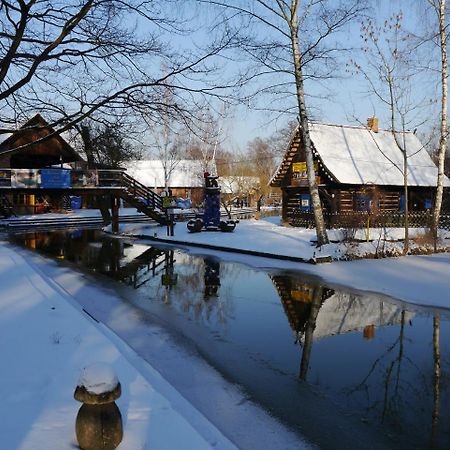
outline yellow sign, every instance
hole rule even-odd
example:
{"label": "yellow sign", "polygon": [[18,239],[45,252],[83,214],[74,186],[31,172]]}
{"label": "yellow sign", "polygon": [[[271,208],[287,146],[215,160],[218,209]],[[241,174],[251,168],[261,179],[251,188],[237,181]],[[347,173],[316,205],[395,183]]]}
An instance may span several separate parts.
{"label": "yellow sign", "polygon": [[[292,164],[292,172],[295,173],[306,172],[307,170],[307,166],[306,162],[296,162]],[[317,161],[315,162],[314,163],[314,169],[316,173],[318,170],[318,165]]]}
{"label": "yellow sign", "polygon": [[296,173],[299,172],[305,172],[307,169],[306,162],[296,162],[292,164],[292,171]]}
{"label": "yellow sign", "polygon": [[312,302],[313,293],[313,289],[304,288],[302,289],[294,289],[290,291],[292,300],[305,303],[309,303]]}

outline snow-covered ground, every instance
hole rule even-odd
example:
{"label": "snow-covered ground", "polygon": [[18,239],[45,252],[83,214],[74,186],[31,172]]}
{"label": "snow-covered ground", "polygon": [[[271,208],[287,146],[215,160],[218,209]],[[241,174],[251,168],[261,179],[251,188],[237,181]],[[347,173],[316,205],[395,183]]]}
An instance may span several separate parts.
{"label": "snow-covered ground", "polygon": [[[351,261],[334,261],[330,263],[314,265],[279,259],[262,258],[236,253],[226,253],[226,250],[235,249],[281,256],[298,257],[307,260],[327,255],[337,260],[349,251],[359,254],[373,253],[379,242],[376,238],[380,230],[371,229],[370,233],[373,240],[356,244],[341,243],[342,231],[329,231],[330,240],[337,242],[326,245],[319,249],[314,245],[315,234],[314,230],[280,226],[278,217],[272,217],[265,220],[241,220],[233,233],[209,232],[189,233],[184,223],[176,224],[174,237],[168,237],[165,228],[133,223],[120,225],[120,233],[130,236],[160,238],[167,242],[172,240],[183,243],[213,246],[217,249],[190,247],[189,251],[196,253],[220,252],[221,258],[244,263],[257,267],[266,267],[285,268],[305,272],[319,277],[331,286],[341,286],[356,290],[380,293],[403,301],[420,305],[450,308],[450,300],[447,295],[450,290],[450,254],[446,252],[437,254],[376,259],[359,259]],[[403,237],[403,229],[389,229],[386,245],[393,249],[401,249],[402,243],[397,240]],[[450,232],[441,232],[441,246],[450,246]],[[424,230],[411,230],[412,236],[424,233]]]}
{"label": "snow-covered ground", "polygon": [[[23,257],[7,244],[1,243],[0,248],[0,281],[2,289],[0,308],[0,333],[2,364],[0,379],[0,432],[2,436],[1,448],[11,450],[39,449],[58,450],[73,448],[75,444],[74,425],[77,411],[81,405],[72,398],[82,368],[92,363],[103,362],[113,366],[123,386],[122,395],[117,402],[123,416],[125,432],[120,449],[138,450],[147,448],[168,449],[230,449],[237,448],[169,386],[151,367],[147,365],[105,328],[92,321],[70,297],[59,289],[51,281],[31,267]],[[145,376],[133,366],[137,361]]]}
{"label": "snow-covered ground", "polygon": [[[257,440],[266,444],[267,448],[285,450],[309,448],[303,441],[275,421],[265,412],[251,403],[239,389],[231,385],[201,362],[174,347],[163,330],[154,325],[151,332],[154,349],[159,357],[168,359],[175,370],[185,373],[186,379],[201,380],[201,389],[198,393],[229,423],[228,438],[159,375],[156,370],[133,351],[121,338],[130,333],[139,341],[139,332],[149,333],[148,323],[140,325],[140,319],[123,307],[115,292],[102,289],[82,274],[0,241],[0,280],[2,291],[0,306],[0,332],[2,363],[0,378],[0,431],[2,435],[1,448],[7,450],[66,449],[77,448],[74,429],[76,415],[81,404],[73,399],[73,394],[83,368],[94,363],[107,363],[114,369],[122,385],[122,397],[116,401],[122,413],[124,425],[124,438],[118,449],[125,450],[165,449],[170,450],[199,450],[206,449],[231,450],[239,448],[251,449]],[[119,336],[110,331],[102,322],[119,324]],[[97,316],[100,322],[93,321],[89,314]]]}
{"label": "snow-covered ground", "polygon": [[[69,210],[65,212],[54,213],[36,214],[22,215],[15,217],[14,216],[7,219],[0,220],[0,225],[4,225],[10,223],[10,222],[27,220],[34,221],[41,219],[65,219],[88,218],[101,218],[101,213],[99,209],[78,209],[76,210]],[[137,212],[136,208],[120,208],[120,216],[141,216],[145,217],[146,216],[142,213]]]}

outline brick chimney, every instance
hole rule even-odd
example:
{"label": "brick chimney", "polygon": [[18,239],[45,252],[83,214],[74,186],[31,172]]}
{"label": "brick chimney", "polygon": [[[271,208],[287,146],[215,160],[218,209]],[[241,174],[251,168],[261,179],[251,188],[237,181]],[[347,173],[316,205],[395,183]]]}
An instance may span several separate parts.
{"label": "brick chimney", "polygon": [[376,117],[371,117],[367,119],[367,127],[372,131],[376,133],[378,133],[379,129],[378,128],[378,118]]}

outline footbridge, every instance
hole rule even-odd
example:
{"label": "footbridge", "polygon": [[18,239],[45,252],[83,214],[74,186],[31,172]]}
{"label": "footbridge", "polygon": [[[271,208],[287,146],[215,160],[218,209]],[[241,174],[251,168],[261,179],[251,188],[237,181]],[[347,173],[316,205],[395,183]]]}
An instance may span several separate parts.
{"label": "footbridge", "polygon": [[169,218],[163,206],[162,197],[120,169],[96,169],[80,170],[60,168],[43,168],[39,169],[0,169],[0,213],[6,214],[14,212],[10,199],[12,194],[26,194],[39,196],[52,195],[74,195],[91,194],[105,199],[110,198],[111,204],[106,206],[111,207],[113,229],[118,229],[118,215],[120,198],[150,218],[162,225],[168,225]]}

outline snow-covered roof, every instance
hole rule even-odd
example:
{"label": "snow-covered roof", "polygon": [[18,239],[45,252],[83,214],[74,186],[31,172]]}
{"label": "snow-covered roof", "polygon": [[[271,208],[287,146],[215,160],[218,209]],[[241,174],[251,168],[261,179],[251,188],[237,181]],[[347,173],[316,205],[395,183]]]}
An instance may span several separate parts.
{"label": "snow-covered roof", "polygon": [[[324,166],[324,170],[340,183],[357,185],[364,184],[369,184],[399,186],[403,186],[403,155],[396,144],[393,132],[386,130],[381,130],[374,132],[364,127],[333,125],[314,123],[310,125],[310,134],[314,149]],[[396,133],[401,142],[404,139],[408,160],[408,185],[413,186],[436,186],[437,178],[437,168],[424,147],[413,132]],[[297,151],[299,140],[299,131],[297,130],[285,158],[272,179],[272,183],[277,184],[285,175],[293,156],[292,152]],[[450,187],[450,180],[445,177],[445,185]],[[290,156],[289,165],[285,162]]]}
{"label": "snow-covered roof", "polygon": [[220,177],[218,181],[221,188],[222,193],[236,194],[244,192],[248,192],[259,188],[260,182],[259,177],[245,176],[228,176],[224,177]]}
{"label": "snow-covered roof", "polygon": [[[203,187],[204,183],[204,162],[201,160],[180,160],[167,165],[170,173],[169,182],[169,187],[174,188],[183,188]],[[143,184],[149,187],[164,187],[164,168],[162,160],[137,160],[124,164],[128,174]],[[171,166],[174,169],[170,170]]]}
{"label": "snow-covered roof", "polygon": [[13,133],[12,132],[10,133],[1,133],[0,136],[0,144],[9,138]]}

